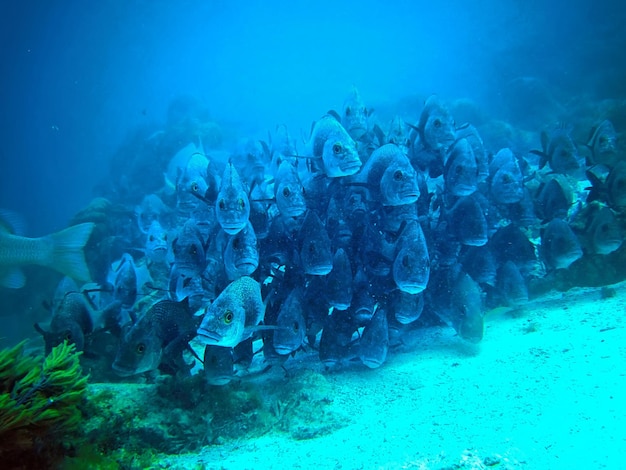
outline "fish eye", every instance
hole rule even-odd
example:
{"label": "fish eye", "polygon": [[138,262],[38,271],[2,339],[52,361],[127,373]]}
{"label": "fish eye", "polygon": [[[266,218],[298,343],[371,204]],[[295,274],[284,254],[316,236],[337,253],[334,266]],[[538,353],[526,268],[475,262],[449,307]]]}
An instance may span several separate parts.
{"label": "fish eye", "polygon": [[241,198],[239,198],[237,202],[240,210],[245,208],[245,201]]}
{"label": "fish eye", "polygon": [[402,258],[402,263],[403,267],[408,267],[410,266],[410,262],[409,257],[410,256],[406,255]]}
{"label": "fish eye", "polygon": [[240,240],[239,238],[238,238],[234,238],[232,244],[233,248],[237,250],[238,248],[239,250]]}
{"label": "fish eye", "polygon": [[167,234],[165,234],[163,238],[164,241],[167,241],[168,239]]}
{"label": "fish eye", "polygon": [[351,114],[351,108],[348,106],[345,111],[346,116],[350,116]]}
{"label": "fish eye", "polygon": [[603,224],[600,229],[602,233],[607,233],[609,230],[609,225],[607,224]]}
{"label": "fish eye", "polygon": [[342,148],[341,144],[337,143],[335,144],[334,144],[332,149],[334,154],[338,154],[341,153],[342,149]]}
{"label": "fish eye", "polygon": [[282,192],[284,197],[289,197],[291,193],[288,187],[284,187]]}
{"label": "fish eye", "polygon": [[559,153],[560,156],[562,157],[566,157],[568,154],[567,150],[563,149],[561,149]]}
{"label": "fish eye", "polygon": [[149,240],[151,242],[153,242],[155,238],[153,235],[150,235]]}
{"label": "fish eye", "polygon": [[224,323],[228,325],[229,324],[233,322],[234,316],[233,312],[227,309],[223,317],[223,319]]}
{"label": "fish eye", "polygon": [[196,255],[198,251],[197,248],[198,247],[194,244],[190,246],[189,254]]}
{"label": "fish eye", "polygon": [[64,336],[64,339],[68,341],[68,342],[72,341],[73,337],[71,332],[69,331],[67,331]]}
{"label": "fish eye", "polygon": [[224,199],[222,199],[220,200],[218,205],[220,210],[225,210],[226,205]]}
{"label": "fish eye", "polygon": [[144,354],[146,347],[144,343],[139,343],[136,348],[136,352],[139,354]]}
{"label": "fish eye", "polygon": [[437,119],[434,120],[433,124],[435,128],[440,128],[442,124],[441,120],[437,118]]}
{"label": "fish eye", "polygon": [[393,179],[396,181],[401,181],[403,177],[403,172],[400,170],[396,170],[393,175]]}
{"label": "fish eye", "polygon": [[294,320],[293,329],[295,332],[299,331],[299,324],[296,320],[295,322]]}
{"label": "fish eye", "polygon": [[191,186],[192,193],[193,192],[198,192],[199,188],[199,186],[197,182],[193,182]]}

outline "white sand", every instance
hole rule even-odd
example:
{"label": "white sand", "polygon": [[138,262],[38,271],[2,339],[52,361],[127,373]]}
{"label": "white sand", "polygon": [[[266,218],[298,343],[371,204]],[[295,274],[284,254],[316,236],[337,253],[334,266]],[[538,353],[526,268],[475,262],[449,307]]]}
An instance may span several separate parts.
{"label": "white sand", "polygon": [[515,316],[504,310],[490,313],[483,342],[477,347],[463,343],[449,328],[431,328],[414,333],[407,340],[408,346],[389,355],[387,363],[380,369],[370,370],[360,366],[325,374],[334,398],[332,408],[347,416],[348,424],[340,430],[316,439],[295,440],[288,435],[271,433],[256,439],[207,447],[198,455],[182,456],[169,464],[185,466],[192,461],[205,463],[206,468],[246,469],[295,468],[311,469],[482,468],[575,469],[626,468],[622,458],[626,453],[626,379],[625,375],[626,335],[624,324],[626,284],[615,286],[616,297],[601,299],[600,289],[577,289],[564,294],[556,293],[533,302]]}

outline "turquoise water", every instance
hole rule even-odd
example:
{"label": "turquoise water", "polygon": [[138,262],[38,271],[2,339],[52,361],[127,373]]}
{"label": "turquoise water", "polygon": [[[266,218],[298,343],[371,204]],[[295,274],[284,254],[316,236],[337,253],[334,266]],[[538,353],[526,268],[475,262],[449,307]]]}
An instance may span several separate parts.
{"label": "turquoise water", "polygon": [[[80,345],[82,371],[90,376],[78,428],[53,427],[13,435],[0,426],[0,455],[14,468],[299,468],[619,468],[624,442],[617,424],[623,417],[621,361],[624,261],[626,75],[623,64],[625,9],[616,2],[447,2],[233,2],[188,0],[45,4],[36,1],[4,2],[0,8],[1,103],[0,242],[0,307],[2,348],[27,340],[25,352],[42,355],[63,338]],[[248,207],[255,254],[239,264],[231,260],[246,241],[225,224],[221,211],[228,205]],[[227,325],[240,322],[238,304],[246,304],[241,330],[230,343],[212,332],[205,319],[214,313]],[[224,378],[205,374],[219,359],[205,357],[205,345],[240,346],[228,359]],[[241,275],[252,277],[253,294],[237,292],[222,310],[219,295]],[[71,243],[49,235],[83,222],[89,238]],[[156,343],[151,360],[124,370],[123,345],[141,355]],[[278,199],[303,190],[303,206],[287,214]],[[7,234],[35,238],[36,261]],[[176,313],[153,314],[158,301],[181,303]],[[1,393],[20,401],[11,380],[3,378]],[[229,202],[221,195],[227,180],[239,191]],[[292,349],[280,343],[279,332],[291,331]],[[75,279],[76,286],[58,287],[64,273]],[[351,119],[362,111],[363,129],[351,128]],[[282,160],[293,164],[286,177],[277,170]],[[165,251],[156,254],[151,243],[161,236]],[[131,342],[133,324],[140,330],[140,345]],[[242,178],[241,188],[232,183],[230,167]],[[349,267],[340,273],[339,248]],[[504,200],[513,185],[520,196]],[[152,195],[160,199],[159,208],[146,202]],[[335,163],[344,149],[351,157]],[[78,330],[67,330],[67,316]]]}

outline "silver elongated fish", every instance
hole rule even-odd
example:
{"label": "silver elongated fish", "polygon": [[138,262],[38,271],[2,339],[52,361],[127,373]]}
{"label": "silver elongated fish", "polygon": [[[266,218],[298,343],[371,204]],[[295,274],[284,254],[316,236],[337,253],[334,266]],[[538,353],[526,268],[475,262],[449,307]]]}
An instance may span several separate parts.
{"label": "silver elongated fish", "polygon": [[60,231],[43,237],[33,238],[21,236],[15,222],[16,216],[7,211],[0,211],[0,285],[10,288],[21,288],[25,283],[25,276],[19,268],[25,265],[36,265],[52,268],[73,279],[81,281],[90,281],[90,273],[84,257],[83,249],[94,228],[94,223],[85,223],[69,227]]}

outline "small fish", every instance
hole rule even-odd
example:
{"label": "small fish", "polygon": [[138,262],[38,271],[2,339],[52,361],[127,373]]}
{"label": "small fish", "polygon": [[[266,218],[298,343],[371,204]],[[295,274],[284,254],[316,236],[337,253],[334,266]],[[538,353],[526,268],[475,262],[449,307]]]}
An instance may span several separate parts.
{"label": "small fish", "polygon": [[598,254],[605,255],[613,252],[620,248],[624,240],[624,234],[620,225],[613,211],[610,208],[593,203],[588,206],[586,213],[587,223],[581,235],[584,242],[584,247],[588,252]]}
{"label": "small fish", "polygon": [[602,165],[595,165],[586,172],[587,177],[592,184],[589,194],[587,198],[587,202],[598,200],[606,202],[612,209],[620,211],[626,207],[626,163],[621,162],[612,168]]}
{"label": "small fish", "polygon": [[333,260],[333,266],[331,271],[326,278],[326,285],[325,294],[327,302],[333,307],[338,310],[346,310],[351,304],[353,292],[353,278],[350,260],[346,252],[343,248],[339,248],[335,253]]}
{"label": "small fish", "polygon": [[276,352],[281,355],[285,355],[293,353],[301,347],[305,339],[306,327],[303,310],[301,293],[299,288],[294,288],[289,294],[282,304],[280,308],[276,322],[277,329],[273,331],[273,346]]}
{"label": "small fish", "polygon": [[388,310],[393,313],[396,320],[401,324],[406,325],[414,322],[421,317],[424,307],[424,298],[423,293],[411,294],[399,289],[393,291],[390,295],[389,305]]}
{"label": "small fish", "polygon": [[211,344],[226,347],[233,347],[249,337],[264,318],[265,308],[261,296],[261,290],[258,282],[247,276],[243,276],[228,285],[218,296],[212,304],[204,308],[204,318],[197,332],[197,341],[204,344]]}
{"label": "small fish", "polygon": [[275,179],[274,194],[279,212],[286,217],[300,217],[306,210],[306,202],[304,196],[304,189],[294,166],[291,162],[284,160],[279,167]]}
{"label": "small fish", "polygon": [[322,171],[327,177],[332,178],[347,176],[352,175],[358,172],[362,164],[354,141],[338,120],[333,115],[326,115],[314,123],[308,147],[307,156],[320,161],[322,165]]}
{"label": "small fish", "polygon": [[216,216],[220,225],[225,232],[230,235],[234,235],[244,228],[249,219],[250,213],[250,205],[249,198],[237,171],[232,163],[228,163],[222,177],[220,188],[217,198],[216,205]]}
{"label": "small fish", "polygon": [[177,209],[184,213],[192,212],[203,200],[209,189],[209,185],[207,182],[208,176],[209,161],[201,148],[200,148],[190,155],[188,160],[176,182]]}
{"label": "small fish", "polygon": [[374,151],[360,172],[355,178],[355,184],[365,184],[371,192],[370,198],[375,201],[379,201],[384,206],[396,206],[415,203],[419,197],[420,193],[417,181],[417,175],[409,160],[396,144],[386,144]]}
{"label": "small fish", "polygon": [[216,345],[205,345],[203,362],[204,366],[204,376],[206,381],[209,385],[222,386],[231,382],[235,374],[234,361],[234,355],[233,348],[229,347],[224,347]]}
{"label": "small fish", "polygon": [[155,263],[165,263],[169,252],[168,239],[168,235],[166,231],[157,220],[153,220],[149,227],[146,235],[145,254],[149,260]]}
{"label": "small fish", "polygon": [[139,228],[142,233],[147,233],[152,222],[155,221],[161,222],[165,215],[171,211],[163,202],[160,197],[154,194],[149,194],[144,197],[142,201],[135,209],[135,214],[137,218],[137,223]]}
{"label": "small fish", "polygon": [[417,127],[420,141],[425,149],[436,152],[446,152],[455,140],[455,127],[454,120],[447,109],[439,101],[436,96],[432,95],[426,100]]}
{"label": "small fish", "polygon": [[245,228],[240,231],[236,234],[229,237],[223,256],[227,276],[231,281],[241,276],[250,276],[257,269],[259,262],[259,253],[257,243],[257,239],[252,225],[249,221]]}
{"label": "small fish", "polygon": [[540,251],[547,266],[552,269],[561,269],[569,267],[575,261],[582,257],[583,253],[579,241],[568,224],[561,219],[557,218],[551,220],[541,232],[541,242]]}
{"label": "small fish", "polygon": [[94,223],[84,223],[69,227],[53,234],[37,238],[29,238],[20,235],[20,227],[19,217],[8,211],[1,210],[0,215],[0,285],[15,289],[23,287],[26,281],[25,277],[20,267],[26,265],[36,265],[51,268],[73,279],[80,281],[90,281],[90,272],[85,260],[83,249],[90,237],[95,225]]}
{"label": "small fish", "polygon": [[457,241],[466,246],[481,246],[487,243],[489,235],[488,224],[485,215],[485,211],[477,194],[473,194],[458,199],[448,211],[447,217],[449,221],[448,227],[450,234],[454,235]]}
{"label": "small fish", "polygon": [[477,190],[478,180],[478,166],[472,148],[466,139],[462,138],[454,142],[448,150],[446,162],[444,169],[444,179],[446,192],[453,196],[466,196],[471,194]]}
{"label": "small fish", "polygon": [[393,265],[393,278],[396,285],[400,290],[410,294],[416,294],[422,292],[428,284],[430,273],[430,260],[426,240],[420,225],[417,221],[411,220],[405,227],[398,241],[397,252]]}
{"label": "small fish", "polygon": [[575,144],[571,137],[571,128],[568,127],[558,126],[549,133],[544,130],[541,134],[542,151],[533,150],[530,152],[540,156],[539,168],[543,168],[548,163],[552,171],[556,173],[566,174],[578,178],[583,176],[585,163],[583,159],[579,154]]}
{"label": "small fish", "polygon": [[148,309],[125,333],[122,338],[112,367],[119,376],[130,376],[157,369],[163,362],[174,369],[187,367],[182,358],[182,352],[188,347],[188,342],[195,336],[199,318],[194,317],[186,301],[178,302],[167,300],[161,300]]}
{"label": "small fish", "polygon": [[526,304],[529,298],[528,288],[524,279],[517,266],[511,261],[507,261],[498,269],[497,276],[496,288],[506,305],[511,306],[518,306]]}
{"label": "small fish", "polygon": [[206,266],[206,244],[194,220],[190,219],[185,222],[178,235],[172,242],[172,250],[174,257],[174,262],[177,268],[178,272],[187,277],[193,277],[203,272]]}
{"label": "small fish", "polygon": [[366,107],[356,87],[353,87],[349,95],[343,103],[343,111],[341,117],[341,123],[348,133],[355,141],[360,139],[368,132],[368,119],[370,112]]}
{"label": "small fish", "polygon": [[333,256],[331,250],[331,242],[326,230],[319,217],[314,211],[309,210],[305,217],[300,230],[301,247],[300,248],[300,259],[302,268],[305,273],[318,276],[327,275],[332,269]]}
{"label": "small fish", "polygon": [[359,342],[358,353],[360,359],[363,364],[372,369],[380,367],[385,361],[387,356],[389,345],[389,336],[387,316],[385,309],[379,307],[376,310],[369,323],[363,329],[361,338]]}
{"label": "small fish", "polygon": [[614,160],[617,153],[617,134],[613,125],[610,120],[605,120],[601,123],[592,129],[587,145],[587,147],[591,150],[592,154],[593,163],[600,163],[609,164],[614,163]]}
{"label": "small fish", "polygon": [[471,147],[477,164],[477,174],[478,182],[485,181],[489,175],[489,167],[487,151],[485,150],[483,141],[475,127],[469,124],[464,124],[464,125],[456,129],[456,136],[457,140],[463,138],[467,140]]}
{"label": "small fish", "polygon": [[51,349],[65,341],[75,344],[78,351],[83,351],[85,346],[85,336],[93,331],[93,322],[85,298],[81,292],[66,292],[61,302],[53,312],[53,314],[48,331],[44,331],[37,323],[34,328],[43,336],[45,343],[46,354],[50,354]]}
{"label": "small fish", "polygon": [[535,199],[535,210],[538,216],[545,224],[554,218],[559,218],[563,219],[567,217],[568,212],[573,202],[573,193],[569,184],[557,175],[546,182],[540,185],[537,191],[537,195]]}
{"label": "small fish", "polygon": [[489,166],[490,178],[490,192],[491,196],[496,203],[505,204],[511,204],[519,202],[522,198],[524,194],[524,186],[523,175],[515,156],[511,150],[507,148],[503,148],[498,152]]}
{"label": "small fish", "polygon": [[399,146],[405,153],[411,143],[409,133],[409,129],[405,122],[400,116],[396,115],[392,120],[389,126],[389,129],[384,139],[383,144],[391,143]]}

